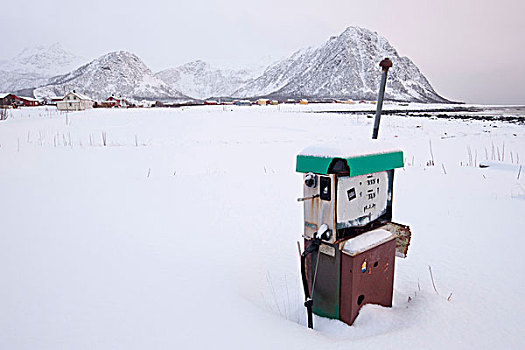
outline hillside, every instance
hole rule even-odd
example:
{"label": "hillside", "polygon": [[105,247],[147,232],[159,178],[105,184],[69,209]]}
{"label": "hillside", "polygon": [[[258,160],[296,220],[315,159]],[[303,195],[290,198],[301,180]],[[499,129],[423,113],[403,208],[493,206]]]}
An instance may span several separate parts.
{"label": "hillside", "polygon": [[109,53],[67,74],[53,78],[48,85],[38,88],[34,91],[35,97],[41,97],[62,95],[69,91],[74,89],[86,95],[99,100],[104,100],[109,96],[114,95],[136,100],[148,99],[152,100],[171,101],[187,100],[189,98],[154,76],[152,72],[139,57],[131,53],[123,51]]}
{"label": "hillside", "polygon": [[380,80],[380,70],[377,65],[383,58],[388,57],[393,61],[394,66],[389,72],[389,76],[385,98],[400,101],[425,102],[449,102],[436,93],[426,78],[409,58],[400,56],[394,48],[385,38],[367,29],[356,27],[349,27],[341,35],[332,37],[325,43],[319,47],[300,50],[288,58],[269,67],[263,75],[248,83],[232,94],[237,97],[267,96],[278,98],[340,98],[365,99],[372,100],[376,99]]}

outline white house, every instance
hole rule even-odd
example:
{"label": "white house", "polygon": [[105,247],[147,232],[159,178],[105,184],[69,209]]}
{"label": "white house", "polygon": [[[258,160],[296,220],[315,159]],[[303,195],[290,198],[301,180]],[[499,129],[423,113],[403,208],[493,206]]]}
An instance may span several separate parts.
{"label": "white house", "polygon": [[63,111],[77,111],[86,109],[93,108],[94,101],[88,97],[79,93],[74,90],[65,95],[61,101],[57,101],[57,109]]}

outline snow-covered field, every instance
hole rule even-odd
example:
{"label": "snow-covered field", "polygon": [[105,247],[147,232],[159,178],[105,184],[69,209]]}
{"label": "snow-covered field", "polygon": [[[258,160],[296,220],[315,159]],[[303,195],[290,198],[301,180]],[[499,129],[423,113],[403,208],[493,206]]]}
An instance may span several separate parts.
{"label": "snow-covered field", "polygon": [[[500,122],[451,120],[383,115],[379,137],[398,145],[405,153],[405,167],[396,171],[394,194],[394,221],[412,226],[413,236],[407,259],[396,259],[394,302],[392,309],[366,304],[352,327],[337,321],[316,317],[313,331],[306,328],[296,242],[301,239],[302,223],[302,176],[295,172],[295,154],[310,144],[370,139],[373,120],[365,115],[314,113],[334,105],[282,106],[257,107],[213,106],[172,109],[98,110],[61,114],[52,109],[40,108],[9,111],[12,117],[0,123],[0,349],[386,349],[449,349],[525,349],[525,275],[521,258],[525,249],[525,169],[519,169],[525,158],[525,126]],[[428,268],[431,266],[438,294],[432,284]],[[490,168],[478,168],[480,162],[490,161]],[[337,106],[350,109],[362,106]]]}

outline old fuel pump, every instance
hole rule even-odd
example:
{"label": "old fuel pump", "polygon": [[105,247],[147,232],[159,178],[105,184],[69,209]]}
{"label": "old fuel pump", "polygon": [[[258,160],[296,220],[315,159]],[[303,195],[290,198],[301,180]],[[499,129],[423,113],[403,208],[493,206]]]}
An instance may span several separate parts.
{"label": "old fuel pump", "polygon": [[403,152],[377,141],[372,141],[367,145],[350,146],[351,153],[345,152],[336,147],[312,147],[304,149],[297,157],[296,171],[304,173],[303,198],[298,199],[304,203],[304,251],[301,255],[301,266],[308,318],[308,326],[312,328],[312,312],[318,315],[341,320],[351,326],[362,306],[369,303],[391,306],[392,302],[396,244],[399,257],[406,255],[410,234],[408,227],[390,222],[392,218],[394,170],[403,166]]}

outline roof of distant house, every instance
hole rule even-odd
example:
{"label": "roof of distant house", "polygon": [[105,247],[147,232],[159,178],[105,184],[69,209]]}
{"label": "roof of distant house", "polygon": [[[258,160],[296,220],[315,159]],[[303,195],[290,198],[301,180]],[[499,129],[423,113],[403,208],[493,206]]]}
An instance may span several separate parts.
{"label": "roof of distant house", "polygon": [[72,94],[76,96],[80,99],[83,100],[92,100],[91,98],[82,94],[78,93],[74,91],[70,91],[66,96],[70,94]]}
{"label": "roof of distant house", "polygon": [[17,96],[21,99],[29,101],[39,102],[39,100],[31,97],[21,96]]}

